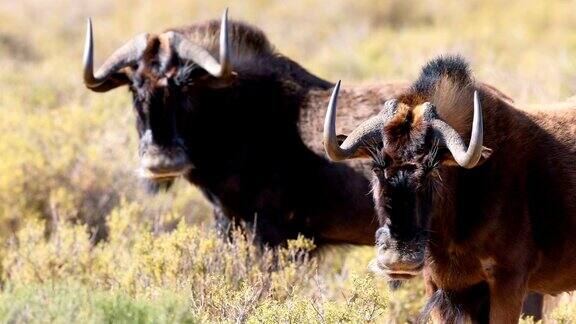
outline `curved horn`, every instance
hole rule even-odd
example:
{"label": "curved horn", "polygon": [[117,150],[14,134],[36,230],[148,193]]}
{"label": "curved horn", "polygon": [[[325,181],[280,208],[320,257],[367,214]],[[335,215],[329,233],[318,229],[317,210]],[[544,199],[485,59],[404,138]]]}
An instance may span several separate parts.
{"label": "curved horn", "polygon": [[474,91],[474,112],[472,124],[471,138],[467,149],[459,134],[450,126],[443,121],[436,119],[433,122],[433,126],[451,153],[457,163],[462,167],[469,169],[474,168],[480,160],[483,148],[483,122],[482,109],[480,103],[478,92]]}
{"label": "curved horn", "polygon": [[130,40],[112,54],[101,66],[95,74],[93,70],[93,58],[94,54],[93,37],[92,24],[91,19],[88,19],[87,24],[85,45],[83,63],[83,77],[86,87],[93,89],[102,86],[110,77],[114,73],[126,66],[134,64],[142,55],[147,46],[148,34],[144,33],[136,36]]}
{"label": "curved horn", "polygon": [[219,52],[220,58],[220,63],[222,71],[221,70],[222,75],[228,75],[232,72],[231,68],[230,57],[230,51],[228,35],[228,8],[226,8],[223,14],[221,19],[220,34],[219,40],[220,44]]}
{"label": "curved horn", "polygon": [[180,58],[192,61],[212,75],[218,77],[223,74],[221,66],[207,50],[193,43],[180,34],[171,31],[166,33],[166,36],[169,40],[172,47]]}
{"label": "curved horn", "polygon": [[358,126],[344,141],[341,146],[338,143],[336,132],[336,114],[337,98],[340,87],[341,81],[338,81],[332,93],[325,118],[324,129],[324,144],[325,150],[329,158],[333,161],[340,161],[352,158],[358,150],[368,139],[375,138],[379,136],[384,123],[383,115],[379,114],[367,120]]}
{"label": "curved horn", "polygon": [[228,9],[226,9],[222,16],[219,41],[220,47],[220,63],[204,48],[195,44],[187,39],[183,35],[173,32],[166,33],[166,37],[170,39],[172,46],[175,51],[181,58],[193,61],[213,76],[219,78],[228,76],[231,72],[231,66],[229,56],[228,36],[227,17]]}

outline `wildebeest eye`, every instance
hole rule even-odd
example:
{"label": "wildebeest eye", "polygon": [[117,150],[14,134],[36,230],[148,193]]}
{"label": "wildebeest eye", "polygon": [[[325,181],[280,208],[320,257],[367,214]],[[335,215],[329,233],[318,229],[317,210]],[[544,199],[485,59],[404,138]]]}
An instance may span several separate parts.
{"label": "wildebeest eye", "polygon": [[371,169],[379,178],[383,178],[381,177],[387,178],[385,169],[385,165],[386,164],[375,161],[373,161],[371,167]]}
{"label": "wildebeest eye", "polygon": [[179,69],[175,77],[175,84],[179,86],[184,86],[198,79],[207,75],[208,73],[203,69],[193,62],[188,61],[183,63]]}
{"label": "wildebeest eye", "polygon": [[372,161],[371,168],[374,171],[379,171],[383,170],[385,166],[384,163],[382,163],[378,161]]}
{"label": "wildebeest eye", "polygon": [[144,84],[145,80],[144,79],[141,75],[137,74],[134,74],[132,77],[132,87],[137,88],[135,89],[141,88]]}
{"label": "wildebeest eye", "polygon": [[373,158],[371,167],[374,172],[384,172],[384,170],[390,163],[390,158],[385,154],[379,154],[375,153],[377,154],[372,154]]}

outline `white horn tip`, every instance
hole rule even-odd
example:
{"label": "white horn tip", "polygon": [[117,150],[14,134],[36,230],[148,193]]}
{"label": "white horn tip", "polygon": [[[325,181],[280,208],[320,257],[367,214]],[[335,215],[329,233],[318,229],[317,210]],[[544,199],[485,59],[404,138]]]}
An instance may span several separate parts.
{"label": "white horn tip", "polygon": [[228,38],[228,8],[227,6],[222,15],[220,29],[220,64],[221,72],[217,73],[219,77],[227,75],[231,73],[229,41]]}
{"label": "white horn tip", "polygon": [[91,18],[87,18],[86,21],[86,36],[89,36],[91,34],[92,30],[92,22]]}
{"label": "white horn tip", "polygon": [[87,37],[92,36],[92,21],[90,17],[86,19],[86,35]]}
{"label": "white horn tip", "polygon": [[329,108],[335,109],[337,98],[340,88],[341,84],[341,80],[338,80],[333,89],[332,94],[330,99]]}
{"label": "white horn tip", "polygon": [[340,88],[341,84],[341,80],[338,80],[334,88],[334,92],[338,92]]}
{"label": "white horn tip", "polygon": [[85,65],[90,63],[92,59],[93,43],[93,37],[92,22],[91,18],[87,18],[86,25],[85,43],[84,50],[84,55],[83,60]]}

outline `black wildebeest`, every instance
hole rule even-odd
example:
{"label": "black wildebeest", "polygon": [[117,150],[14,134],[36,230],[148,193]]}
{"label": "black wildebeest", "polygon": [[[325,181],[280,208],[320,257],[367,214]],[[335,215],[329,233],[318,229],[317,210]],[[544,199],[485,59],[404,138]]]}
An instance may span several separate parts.
{"label": "black wildebeest", "polygon": [[[316,244],[333,243],[372,244],[378,224],[369,192],[369,181],[360,164],[335,165],[325,159],[321,139],[324,110],[333,85],[309,73],[298,64],[276,52],[261,30],[240,22],[227,22],[225,13],[223,19],[172,29],[158,35],[140,34],[115,51],[94,74],[93,67],[93,39],[91,22],[88,23],[83,72],[85,85],[92,91],[104,92],[126,84],[132,94],[140,140],[141,174],[155,186],[169,184],[177,177],[182,176],[201,189],[213,205],[217,219],[252,224],[255,218],[257,236],[262,244],[278,245],[300,233],[315,240]],[[405,85],[383,85],[375,87],[354,87],[344,92],[344,99],[350,103],[341,115],[350,130],[362,120],[374,113],[381,101],[401,92]]]}
{"label": "black wildebeest", "polygon": [[381,112],[364,122],[339,145],[335,131],[336,87],[326,118],[325,130],[326,150],[333,161],[357,157],[372,159],[374,173],[373,195],[382,227],[377,232],[378,255],[372,264],[377,271],[391,278],[409,278],[423,269],[430,300],[426,312],[431,310],[434,318],[450,322],[456,321],[465,314],[476,322],[509,323],[517,322],[521,312],[523,298],[528,291],[553,294],[576,289],[576,196],[576,109],[533,112],[520,111],[484,85],[473,80],[466,62],[457,56],[432,60],[424,68],[419,78],[407,92],[385,103]]}

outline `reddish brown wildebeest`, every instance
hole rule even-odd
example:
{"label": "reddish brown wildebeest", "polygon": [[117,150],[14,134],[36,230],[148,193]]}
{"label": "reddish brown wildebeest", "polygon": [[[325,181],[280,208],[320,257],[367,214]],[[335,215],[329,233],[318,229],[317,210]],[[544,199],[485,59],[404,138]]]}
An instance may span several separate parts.
{"label": "reddish brown wildebeest", "polygon": [[490,88],[473,80],[467,65],[459,56],[435,59],[425,66],[419,78],[408,91],[384,104],[382,111],[364,122],[347,137],[337,137],[335,131],[336,87],[326,116],[325,135],[326,151],[331,159],[370,158],[374,165],[373,195],[382,227],[377,232],[378,256],[372,264],[376,271],[392,278],[408,279],[423,270],[430,300],[423,314],[431,313],[438,320],[453,322],[463,320],[467,315],[473,322],[516,323],[520,315],[524,296],[530,291],[553,294],[576,289],[576,118],[576,108],[529,113],[517,109],[509,102],[505,101]]}

